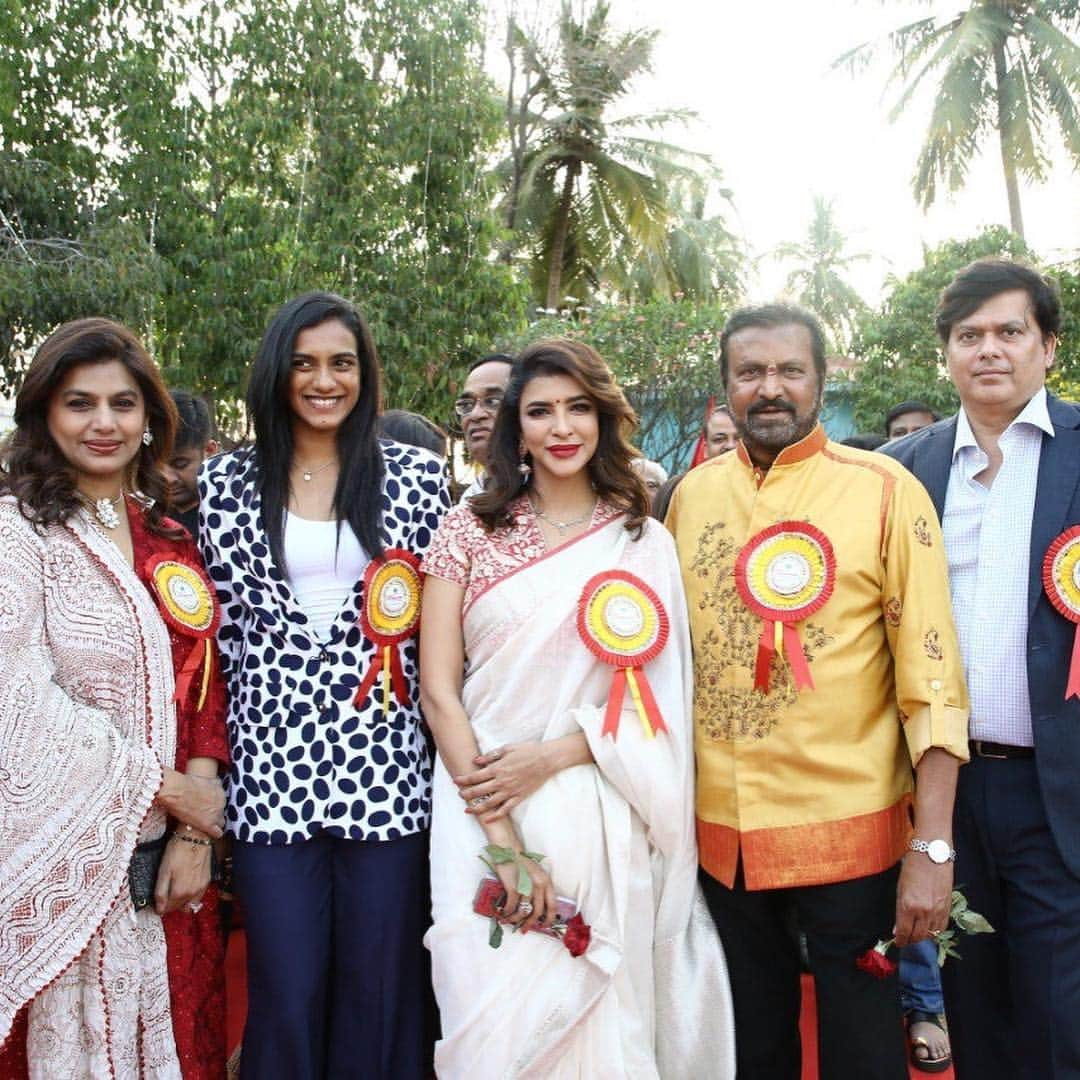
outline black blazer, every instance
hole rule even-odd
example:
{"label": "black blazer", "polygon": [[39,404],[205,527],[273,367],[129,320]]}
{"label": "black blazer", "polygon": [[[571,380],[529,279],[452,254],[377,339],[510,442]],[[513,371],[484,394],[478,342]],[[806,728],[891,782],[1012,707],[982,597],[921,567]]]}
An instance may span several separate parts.
{"label": "black blazer", "polygon": [[[1056,844],[1071,872],[1080,877],[1080,698],[1065,699],[1065,687],[1077,627],[1054,609],[1044,591],[1042,579],[1043,558],[1052,541],[1065,529],[1080,523],[1080,408],[1048,394],[1048,411],[1056,434],[1043,436],[1031,537],[1028,590],[1027,669],[1038,774],[1045,807]],[[958,419],[954,416],[881,449],[906,467],[926,486],[940,517],[943,513]]]}

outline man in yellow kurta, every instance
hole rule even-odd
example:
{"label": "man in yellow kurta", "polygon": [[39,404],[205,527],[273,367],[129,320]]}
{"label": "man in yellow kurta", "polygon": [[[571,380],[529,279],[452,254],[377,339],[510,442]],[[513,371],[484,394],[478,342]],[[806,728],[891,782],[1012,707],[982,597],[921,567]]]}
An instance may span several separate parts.
{"label": "man in yellow kurta", "polygon": [[814,317],[794,307],[774,305],[735,312],[722,335],[721,369],[741,443],[737,450],[689,472],[677,490],[666,521],[676,540],[689,602],[694,650],[698,833],[703,889],[727,952],[734,997],[739,1080],[784,1080],[800,1076],[798,930],[804,932],[818,993],[821,1080],[886,1080],[908,1076],[896,976],[878,981],[856,967],[856,958],[878,940],[895,936],[900,946],[946,928],[952,880],[951,815],[958,766],[967,756],[967,697],[952,618],[941,534],[930,499],[918,481],[891,459],[831,443],[818,422],[825,379],[824,340]]}

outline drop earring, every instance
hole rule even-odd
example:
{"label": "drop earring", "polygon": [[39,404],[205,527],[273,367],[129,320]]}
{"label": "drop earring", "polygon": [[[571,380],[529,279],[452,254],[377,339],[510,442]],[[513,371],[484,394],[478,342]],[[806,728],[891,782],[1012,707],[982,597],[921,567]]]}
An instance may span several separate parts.
{"label": "drop earring", "polygon": [[141,440],[144,446],[150,446],[153,441],[153,434],[149,428],[146,428],[141,436]]}
{"label": "drop earring", "polygon": [[520,461],[519,460],[518,470],[521,475],[521,483],[524,487],[528,482],[532,472],[532,468],[529,462],[529,456],[522,445],[519,449]]}

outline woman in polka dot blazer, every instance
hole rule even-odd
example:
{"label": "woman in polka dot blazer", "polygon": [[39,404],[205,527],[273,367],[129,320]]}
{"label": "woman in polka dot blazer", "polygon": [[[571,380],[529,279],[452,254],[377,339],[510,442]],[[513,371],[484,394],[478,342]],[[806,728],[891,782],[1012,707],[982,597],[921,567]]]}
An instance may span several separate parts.
{"label": "woman in polka dot blazer", "polygon": [[[427,985],[421,941],[427,915],[426,857],[431,765],[418,707],[416,638],[404,638],[387,653],[364,616],[366,583],[389,559],[423,555],[449,502],[441,461],[426,451],[377,439],[380,369],[369,329],[351,303],[327,293],[309,293],[290,301],[271,319],[254,362],[247,398],[256,444],[211,459],[200,475],[200,528],[203,551],[224,610],[218,638],[229,694],[228,724],[233,756],[227,817],[248,942],[249,1010],[242,1057],[243,1076],[260,1078],[407,1078],[423,1076],[426,1045],[422,1003]],[[407,577],[390,601],[409,598]],[[393,680],[377,669],[389,659]]]}

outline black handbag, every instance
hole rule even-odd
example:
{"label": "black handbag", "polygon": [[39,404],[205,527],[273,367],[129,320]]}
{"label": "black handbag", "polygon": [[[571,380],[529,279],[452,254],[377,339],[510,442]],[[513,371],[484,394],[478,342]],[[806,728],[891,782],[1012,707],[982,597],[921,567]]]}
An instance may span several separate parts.
{"label": "black handbag", "polygon": [[130,861],[128,873],[130,893],[135,910],[140,910],[153,903],[156,881],[168,836],[166,832],[160,838],[137,845]]}

